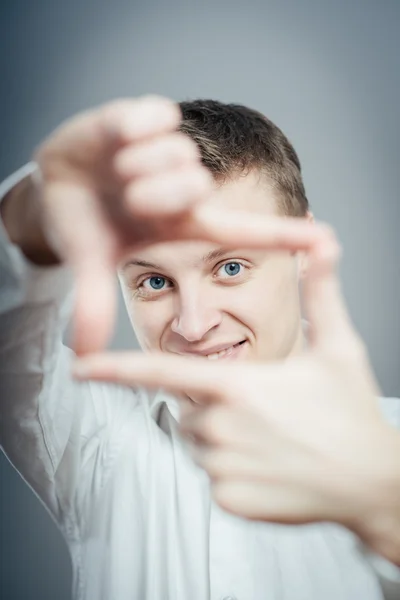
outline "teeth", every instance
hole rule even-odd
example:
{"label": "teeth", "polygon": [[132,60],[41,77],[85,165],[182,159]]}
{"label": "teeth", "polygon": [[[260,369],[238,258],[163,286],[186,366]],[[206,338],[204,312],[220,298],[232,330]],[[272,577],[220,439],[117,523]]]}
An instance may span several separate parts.
{"label": "teeth", "polygon": [[216,360],[223,357],[224,356],[231,354],[232,350],[233,350],[233,346],[230,347],[219,352],[208,355],[207,356],[208,359],[211,360]]}

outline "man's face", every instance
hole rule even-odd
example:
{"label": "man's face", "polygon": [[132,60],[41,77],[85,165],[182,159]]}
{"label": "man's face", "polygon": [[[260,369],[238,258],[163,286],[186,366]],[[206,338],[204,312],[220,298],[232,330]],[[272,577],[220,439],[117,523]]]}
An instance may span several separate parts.
{"label": "man's face", "polygon": [[[237,359],[268,360],[281,359],[298,350],[302,342],[300,307],[296,258],[288,253],[254,250],[244,248],[226,249],[210,243],[185,241],[162,243],[149,247],[128,259],[142,264],[130,264],[120,271],[123,291],[130,318],[140,345],[144,351],[159,351],[183,355],[192,354],[204,355],[205,359],[232,360]],[[220,206],[268,215],[278,214],[278,207],[271,193],[257,174],[252,173],[215,188],[211,200]]]}

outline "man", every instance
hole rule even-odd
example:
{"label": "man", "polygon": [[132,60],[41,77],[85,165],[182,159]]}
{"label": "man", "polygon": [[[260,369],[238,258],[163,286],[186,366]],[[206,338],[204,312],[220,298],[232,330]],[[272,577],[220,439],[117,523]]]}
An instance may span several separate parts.
{"label": "man", "polygon": [[[176,369],[168,379],[164,366],[120,363],[120,372],[108,371],[103,357],[87,359],[90,377],[139,381],[155,388],[161,382],[181,397],[187,431],[207,447],[209,441],[200,424],[206,403],[228,397],[225,379],[233,374],[216,361],[232,358],[248,359],[250,368],[265,370],[264,362],[282,361],[292,367],[305,345],[297,284],[310,256],[314,272],[308,298],[313,336],[330,341],[333,328],[321,336],[321,318],[312,296],[329,265],[329,282],[336,251],[331,235],[311,222],[296,153],[277,127],[249,109],[205,101],[182,104],[184,137],[175,133],[180,118],[175,106],[164,100],[147,98],[134,102],[120,102],[80,115],[61,127],[40,147],[27,177],[17,183],[24,171],[5,184],[2,211],[5,230],[2,258],[6,284],[2,291],[2,444],[8,456],[55,517],[68,543],[74,568],[75,598],[215,599],[220,598],[382,598],[379,580],[349,531],[334,524],[297,526],[255,523],[228,515],[210,500],[210,484],[204,472],[193,464],[178,431],[180,407],[176,398],[165,393],[92,382],[78,383],[70,377],[71,355],[61,344],[62,329],[70,311],[65,299],[71,289],[70,267],[76,280],[75,347],[80,356],[103,348],[113,321],[113,268],[118,266],[127,307],[140,344],[146,352],[195,355],[192,363],[182,365],[189,371],[180,380]],[[250,517],[293,523],[324,520],[335,513],[336,524],[345,524],[367,542],[375,539],[364,522],[371,517],[371,508],[349,483],[350,493],[344,495],[342,486],[329,488],[321,514],[309,509],[309,499],[319,508],[320,487],[312,496],[306,488],[303,513],[266,515],[259,506],[254,510],[226,506]],[[371,397],[376,389],[364,360],[357,396],[368,398],[365,414],[373,442],[386,436],[397,449],[390,427],[382,423]],[[238,412],[244,430],[254,432],[254,413]],[[357,500],[363,508],[363,528],[354,517]],[[286,494],[280,496],[279,506],[293,496],[293,478]],[[299,481],[310,482],[301,460]],[[347,376],[335,396],[351,385]],[[355,335],[348,354],[360,346]],[[250,382],[251,372],[235,369]],[[203,374],[210,379],[208,385],[198,383]],[[260,378],[260,402],[266,393]],[[339,511],[326,511],[340,500]],[[199,165],[198,151],[206,169]],[[309,374],[317,373],[311,362]],[[255,393],[248,395],[253,407]]]}

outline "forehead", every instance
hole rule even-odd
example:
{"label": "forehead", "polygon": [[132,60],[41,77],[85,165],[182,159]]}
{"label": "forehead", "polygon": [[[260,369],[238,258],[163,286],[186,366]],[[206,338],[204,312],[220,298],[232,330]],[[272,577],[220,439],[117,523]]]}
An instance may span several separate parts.
{"label": "forehead", "polygon": [[209,201],[229,209],[263,213],[267,215],[279,214],[278,205],[272,183],[266,176],[257,171],[253,171],[246,175],[240,175],[219,185],[215,184],[214,188]]}
{"label": "forehead", "polygon": [[[268,215],[278,214],[278,206],[273,194],[272,187],[266,179],[258,173],[251,173],[245,176],[240,176],[221,184],[216,183],[208,201],[221,207],[226,207],[227,210],[237,210]],[[164,242],[150,246],[140,251],[140,254],[129,256],[126,262],[136,260],[154,265],[161,268],[177,263],[192,267],[198,267],[205,263],[224,258],[223,250],[226,250],[225,254],[231,254],[228,249],[222,249],[216,244],[199,241],[175,241],[173,242]],[[135,268],[134,264],[129,268]]]}

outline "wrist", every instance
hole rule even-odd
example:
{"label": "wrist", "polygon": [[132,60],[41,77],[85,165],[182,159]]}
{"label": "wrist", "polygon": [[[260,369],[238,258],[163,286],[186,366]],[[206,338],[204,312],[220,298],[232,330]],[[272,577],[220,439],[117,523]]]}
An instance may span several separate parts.
{"label": "wrist", "polygon": [[371,551],[400,566],[400,434],[388,427],[382,437],[380,446],[376,446],[376,454],[372,465],[359,491],[357,516],[353,518],[350,527]]}
{"label": "wrist", "polygon": [[29,261],[38,265],[55,265],[60,263],[60,259],[54,252],[49,245],[43,232],[41,214],[41,208],[39,199],[37,186],[34,181],[33,176],[30,174],[14,186],[5,196],[0,205],[0,212],[4,227],[11,242],[19,247]]}

